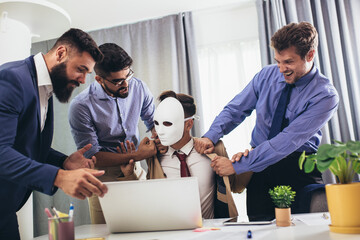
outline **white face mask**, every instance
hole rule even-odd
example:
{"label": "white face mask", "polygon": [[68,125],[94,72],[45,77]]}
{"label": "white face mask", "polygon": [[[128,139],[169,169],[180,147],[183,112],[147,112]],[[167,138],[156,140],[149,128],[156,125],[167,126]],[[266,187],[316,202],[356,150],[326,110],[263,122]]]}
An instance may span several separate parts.
{"label": "white face mask", "polygon": [[157,133],[162,145],[166,146],[170,146],[178,142],[182,138],[184,129],[184,111],[182,106],[180,102],[176,99],[172,97],[168,97],[161,102],[158,106],[155,111],[154,116],[155,129]]}

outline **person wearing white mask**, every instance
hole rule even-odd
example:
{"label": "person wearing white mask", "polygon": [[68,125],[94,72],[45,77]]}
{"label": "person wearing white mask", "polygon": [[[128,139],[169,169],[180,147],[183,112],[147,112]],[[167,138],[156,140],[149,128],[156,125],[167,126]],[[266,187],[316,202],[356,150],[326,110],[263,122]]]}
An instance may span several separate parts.
{"label": "person wearing white mask", "polygon": [[[192,177],[197,177],[198,180],[202,213],[202,217],[206,219],[225,217],[233,217],[238,215],[231,193],[230,187],[229,178],[224,179],[215,174],[210,165],[212,156],[199,154],[194,147],[194,139],[190,133],[193,126],[196,112],[196,106],[193,97],[185,94],[177,93],[170,91],[165,91],[159,97],[160,102],[155,111],[154,116],[154,124],[156,132],[163,146],[168,146],[167,152],[147,159],[148,169],[147,179],[169,178]],[[239,175],[238,177],[230,176],[230,182],[234,192],[241,192],[244,188],[244,184],[240,183],[244,179],[244,175]],[[216,154],[223,156],[228,156],[224,146],[221,141],[216,148]],[[124,174],[131,174],[131,167],[129,167],[129,172]]]}

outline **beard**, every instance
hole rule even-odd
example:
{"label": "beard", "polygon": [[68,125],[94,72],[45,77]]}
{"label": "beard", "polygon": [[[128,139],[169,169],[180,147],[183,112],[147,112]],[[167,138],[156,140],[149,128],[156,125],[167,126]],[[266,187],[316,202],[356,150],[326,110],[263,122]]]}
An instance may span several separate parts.
{"label": "beard", "polygon": [[128,96],[129,92],[128,91],[124,93],[120,93],[120,91],[126,88],[129,88],[127,87],[121,87],[116,93],[117,97],[122,98],[126,98]]}
{"label": "beard", "polygon": [[122,90],[126,88],[129,88],[127,87],[122,87],[116,91],[112,91],[106,84],[102,84],[106,91],[110,93],[112,96],[113,97],[126,98],[128,96],[129,92],[130,91],[128,91],[124,93],[120,93],[121,91]]}
{"label": "beard", "polygon": [[54,93],[57,99],[62,103],[67,103],[69,100],[74,89],[74,88],[79,86],[79,82],[69,79],[66,72],[67,65],[66,62],[64,62],[57,65],[56,65],[51,69],[50,76],[52,82],[53,88]]}

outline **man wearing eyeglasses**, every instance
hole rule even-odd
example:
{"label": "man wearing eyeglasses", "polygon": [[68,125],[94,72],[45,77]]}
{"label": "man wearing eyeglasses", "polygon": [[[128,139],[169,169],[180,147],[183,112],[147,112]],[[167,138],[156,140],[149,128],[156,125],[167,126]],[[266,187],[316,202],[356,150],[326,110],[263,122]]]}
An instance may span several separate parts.
{"label": "man wearing eyeglasses", "polygon": [[[96,73],[95,80],[92,84],[72,100],[69,111],[69,121],[71,129],[77,148],[81,148],[91,142],[92,148],[86,152],[86,157],[96,156],[97,161],[96,166],[98,169],[105,170],[105,174],[99,178],[102,181],[116,181],[124,176],[121,170],[123,164],[127,164],[130,160],[136,162],[133,175],[120,179],[127,180],[146,178],[145,174],[138,161],[152,156],[156,154],[156,145],[146,137],[140,143],[139,138],[138,124],[140,117],[150,132],[151,129],[154,138],[153,123],[153,116],[155,108],[153,96],[144,82],[134,77],[134,72],[131,68],[133,61],[131,57],[120,47],[113,43],[106,43],[98,47],[104,55],[104,59],[101,63],[97,63],[94,68]],[[91,220],[93,224],[106,223],[97,197],[91,197],[89,200]],[[124,143],[126,144],[128,150],[125,150]]]}

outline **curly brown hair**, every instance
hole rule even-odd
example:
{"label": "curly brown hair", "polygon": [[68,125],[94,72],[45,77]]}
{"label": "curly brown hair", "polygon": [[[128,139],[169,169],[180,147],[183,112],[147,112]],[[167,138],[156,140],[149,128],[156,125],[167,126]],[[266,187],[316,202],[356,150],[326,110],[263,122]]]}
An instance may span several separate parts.
{"label": "curly brown hair", "polygon": [[293,46],[296,48],[296,52],[303,60],[309,51],[317,48],[318,42],[318,35],[317,31],[313,25],[307,22],[301,22],[299,23],[291,23],[285,26],[280,29],[272,36],[271,41],[271,45],[275,50],[279,52]]}

